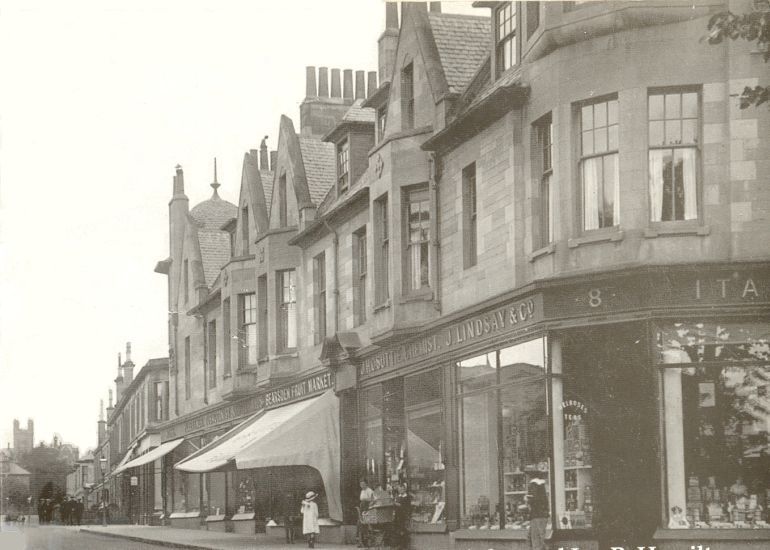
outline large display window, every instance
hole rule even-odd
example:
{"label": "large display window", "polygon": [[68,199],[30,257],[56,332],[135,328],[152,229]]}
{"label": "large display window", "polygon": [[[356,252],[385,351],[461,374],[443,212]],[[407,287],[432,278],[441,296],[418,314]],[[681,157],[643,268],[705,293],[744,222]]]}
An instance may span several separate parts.
{"label": "large display window", "polygon": [[458,417],[460,426],[461,492],[461,525],[470,529],[527,529],[532,513],[527,496],[532,484],[543,484],[550,502],[550,457],[546,373],[546,339],[540,338],[457,362]]}
{"label": "large display window", "polygon": [[663,370],[669,528],[770,528],[768,509],[770,505],[770,324],[758,322],[679,322],[659,326],[656,335],[657,359]]}

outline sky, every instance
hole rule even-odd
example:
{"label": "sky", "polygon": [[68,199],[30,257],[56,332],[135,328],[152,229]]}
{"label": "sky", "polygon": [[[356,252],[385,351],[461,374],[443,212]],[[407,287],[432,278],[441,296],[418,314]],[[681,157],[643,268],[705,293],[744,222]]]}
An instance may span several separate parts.
{"label": "sky", "polygon": [[[182,164],[191,207],[212,195],[213,159],[217,158],[220,197],[237,203],[244,151],[257,148],[266,134],[270,149],[276,148],[279,116],[286,113],[299,126],[299,105],[304,95],[305,65],[377,70],[377,39],[383,30],[385,7],[381,0],[205,1],[0,0],[0,445],[12,443],[12,419],[35,420],[35,442],[51,440],[55,432],[83,450],[94,447],[100,405],[117,374],[117,356],[130,340],[135,372],[151,358],[167,356],[166,277],[153,272],[156,262],[168,257],[168,208],[175,165]],[[443,2],[443,11],[488,15],[464,2]]]}

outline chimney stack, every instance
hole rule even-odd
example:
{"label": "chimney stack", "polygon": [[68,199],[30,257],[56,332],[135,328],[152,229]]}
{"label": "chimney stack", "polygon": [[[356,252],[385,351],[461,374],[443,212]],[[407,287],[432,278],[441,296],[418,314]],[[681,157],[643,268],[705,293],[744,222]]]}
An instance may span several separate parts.
{"label": "chimney stack", "polygon": [[340,79],[340,69],[334,67],[331,71],[331,98],[341,98]]}
{"label": "chimney stack", "polygon": [[116,402],[119,402],[123,393],[124,380],[122,372],[122,357],[121,353],[118,353],[118,372],[117,376],[114,381],[116,386],[115,390]]}
{"label": "chimney stack", "polygon": [[318,95],[316,84],[316,74],[314,66],[306,66],[306,97],[317,97]]}
{"label": "chimney stack", "polygon": [[270,151],[270,170],[273,171],[276,169],[277,157],[277,150],[272,150],[274,151]]}
{"label": "chimney stack", "polygon": [[269,137],[265,135],[261,142],[260,147],[260,164],[259,169],[267,171],[269,170],[269,162],[268,149],[266,141]]}
{"label": "chimney stack", "polygon": [[98,445],[101,446],[106,438],[106,423],[104,415],[104,404],[103,399],[100,402],[100,407],[99,418],[97,426],[98,431],[97,436]]}
{"label": "chimney stack", "polygon": [[133,372],[134,364],[131,360],[131,343],[127,341],[126,348],[126,360],[123,364],[124,388],[129,386],[133,380]]}
{"label": "chimney stack", "polygon": [[343,99],[353,99],[353,71],[350,69],[345,69],[343,72]]}
{"label": "chimney stack", "polygon": [[177,164],[175,168],[175,175],[173,179],[173,195],[184,195],[184,179],[183,170],[181,165]]}
{"label": "chimney stack", "polygon": [[329,97],[328,76],[328,67],[319,67],[318,86],[318,97],[324,98]]}
{"label": "chimney stack", "polygon": [[[398,43],[399,28],[398,7],[397,2],[385,2],[386,16],[386,27],[378,41],[378,60],[379,82],[381,84],[392,81],[392,73],[395,62],[396,50]],[[402,3],[402,10],[404,5]]]}
{"label": "chimney stack", "polygon": [[368,71],[367,94],[367,98],[371,97],[377,89],[377,71]]}
{"label": "chimney stack", "polygon": [[108,392],[108,412],[109,410],[109,409],[113,409],[113,394],[112,389],[109,389]]}
{"label": "chimney stack", "polygon": [[441,13],[441,2],[430,2],[429,5],[429,11],[433,13]]}
{"label": "chimney stack", "polygon": [[355,99],[365,99],[366,95],[365,88],[365,71],[361,70],[357,70],[355,74]]}

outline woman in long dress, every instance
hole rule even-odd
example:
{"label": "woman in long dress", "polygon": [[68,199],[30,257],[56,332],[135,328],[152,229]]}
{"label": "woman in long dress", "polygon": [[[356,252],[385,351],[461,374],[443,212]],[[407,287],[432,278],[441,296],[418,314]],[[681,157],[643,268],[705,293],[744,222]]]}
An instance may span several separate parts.
{"label": "woman in long dress", "polygon": [[301,511],[303,518],[303,533],[307,539],[309,548],[314,548],[316,537],[320,532],[318,520],[318,506],[314,501],[317,495],[314,491],[309,491],[302,502]]}

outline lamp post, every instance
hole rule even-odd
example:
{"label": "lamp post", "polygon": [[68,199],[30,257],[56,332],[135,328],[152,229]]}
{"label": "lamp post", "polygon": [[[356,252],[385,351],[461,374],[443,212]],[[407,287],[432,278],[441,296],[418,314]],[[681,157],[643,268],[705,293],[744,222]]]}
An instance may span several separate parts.
{"label": "lamp post", "polygon": [[99,461],[102,481],[102,526],[107,526],[107,504],[105,484],[105,476],[107,465],[107,459],[102,456]]}

